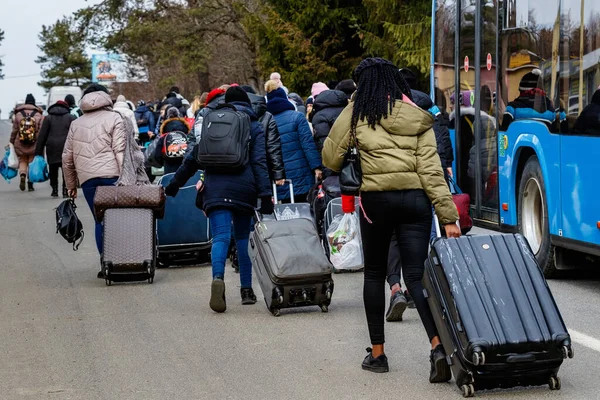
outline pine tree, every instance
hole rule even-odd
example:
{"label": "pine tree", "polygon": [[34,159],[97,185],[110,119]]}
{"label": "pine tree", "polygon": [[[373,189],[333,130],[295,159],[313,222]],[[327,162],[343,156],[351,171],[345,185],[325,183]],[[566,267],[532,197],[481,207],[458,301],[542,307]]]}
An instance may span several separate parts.
{"label": "pine tree", "polygon": [[[3,79],[4,77],[2,70],[4,64],[0,55],[0,79]],[[4,38],[4,31],[0,29],[0,44],[1,44]]]}
{"label": "pine tree", "polygon": [[42,66],[42,75],[44,79],[37,84],[47,90],[54,86],[75,85],[82,87],[89,83],[91,76],[91,60],[84,52],[85,40],[85,34],[78,27],[73,18],[66,17],[49,26],[42,25],[42,31],[38,36],[41,42],[38,46],[42,53],[35,62]]}
{"label": "pine tree", "polygon": [[419,0],[364,0],[364,4],[368,13],[367,23],[360,27],[360,35],[362,39],[362,44],[369,55],[387,58],[391,60],[400,67],[409,67],[415,72],[419,72],[424,76],[429,74],[431,43],[430,45],[431,31],[431,2]]}

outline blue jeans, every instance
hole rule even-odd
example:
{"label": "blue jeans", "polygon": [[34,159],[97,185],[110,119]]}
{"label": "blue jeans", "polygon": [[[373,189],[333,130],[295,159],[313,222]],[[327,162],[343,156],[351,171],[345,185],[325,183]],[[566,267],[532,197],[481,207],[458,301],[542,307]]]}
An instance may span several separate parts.
{"label": "blue jeans", "polygon": [[251,222],[251,216],[242,214],[232,210],[226,209],[220,209],[209,212],[208,216],[210,221],[213,238],[211,259],[212,265],[213,279],[217,278],[224,279],[225,266],[232,234],[232,221],[233,223],[233,235],[235,239],[237,248],[240,273],[240,282],[242,288],[252,288],[252,264],[248,252],[248,245]]}
{"label": "blue jeans", "polygon": [[93,203],[97,187],[102,186],[111,186],[115,184],[118,178],[93,178],[81,184],[82,191],[94,218],[95,222],[95,236],[97,248],[100,255],[102,255],[103,251],[103,227],[102,223],[97,222],[95,216]]}

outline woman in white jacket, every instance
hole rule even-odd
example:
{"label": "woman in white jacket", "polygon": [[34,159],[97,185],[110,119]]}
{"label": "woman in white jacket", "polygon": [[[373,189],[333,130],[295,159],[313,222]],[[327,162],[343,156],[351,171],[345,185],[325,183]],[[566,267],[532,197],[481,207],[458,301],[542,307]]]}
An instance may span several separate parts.
{"label": "woman in white jacket", "polygon": [[131,109],[127,103],[125,96],[119,95],[116,102],[114,103],[113,108],[116,111],[122,114],[124,118],[129,118],[135,130],[136,137],[139,132],[139,128],[138,128],[134,112]]}

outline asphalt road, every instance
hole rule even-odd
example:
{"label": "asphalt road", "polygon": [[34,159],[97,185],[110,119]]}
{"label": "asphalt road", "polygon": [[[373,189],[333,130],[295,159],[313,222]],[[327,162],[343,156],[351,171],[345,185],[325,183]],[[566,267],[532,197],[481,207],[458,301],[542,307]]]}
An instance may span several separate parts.
{"label": "asphalt road", "polygon": [[[240,306],[238,277],[229,267],[226,274],[228,311],[218,316],[209,309],[210,265],[158,270],[155,284],[118,284],[109,288],[96,277],[99,262],[94,245],[91,214],[81,199],[79,214],[89,234],[77,253],[55,232],[53,208],[61,201],[50,198],[49,184],[38,184],[34,193],[20,193],[16,181],[0,185],[0,399],[64,399],[89,400],[212,399],[459,399],[461,395],[454,383],[429,385],[428,343],[416,311],[407,310],[404,321],[386,325],[387,344],[386,351],[390,359],[391,373],[378,375],[362,371],[360,365],[369,343],[361,296],[361,274],[335,275],[335,291],[329,313],[323,315],[318,308],[287,311],[279,318],[272,317],[261,301],[253,306]],[[566,361],[561,369],[562,391],[550,392],[547,387],[527,388],[478,393],[477,397],[493,399],[599,399],[600,317],[600,278],[590,277],[549,282],[575,342],[576,359]],[[0,120],[0,144],[8,142],[8,124]],[[256,281],[254,287],[260,298],[260,290]]]}

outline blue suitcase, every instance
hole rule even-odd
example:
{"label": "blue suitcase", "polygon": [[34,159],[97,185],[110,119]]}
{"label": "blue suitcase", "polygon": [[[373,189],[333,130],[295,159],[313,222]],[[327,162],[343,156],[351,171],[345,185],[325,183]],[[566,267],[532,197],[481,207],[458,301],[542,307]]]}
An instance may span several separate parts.
{"label": "blue suitcase", "polygon": [[[200,172],[197,172],[179,191],[176,197],[167,197],[165,205],[165,214],[163,219],[157,222],[158,258],[159,266],[164,267],[171,265],[196,264],[210,261],[209,255],[212,243],[209,220],[195,205],[197,191],[195,186],[200,177]],[[171,182],[174,174],[166,174],[160,179],[160,184],[165,187]]]}

